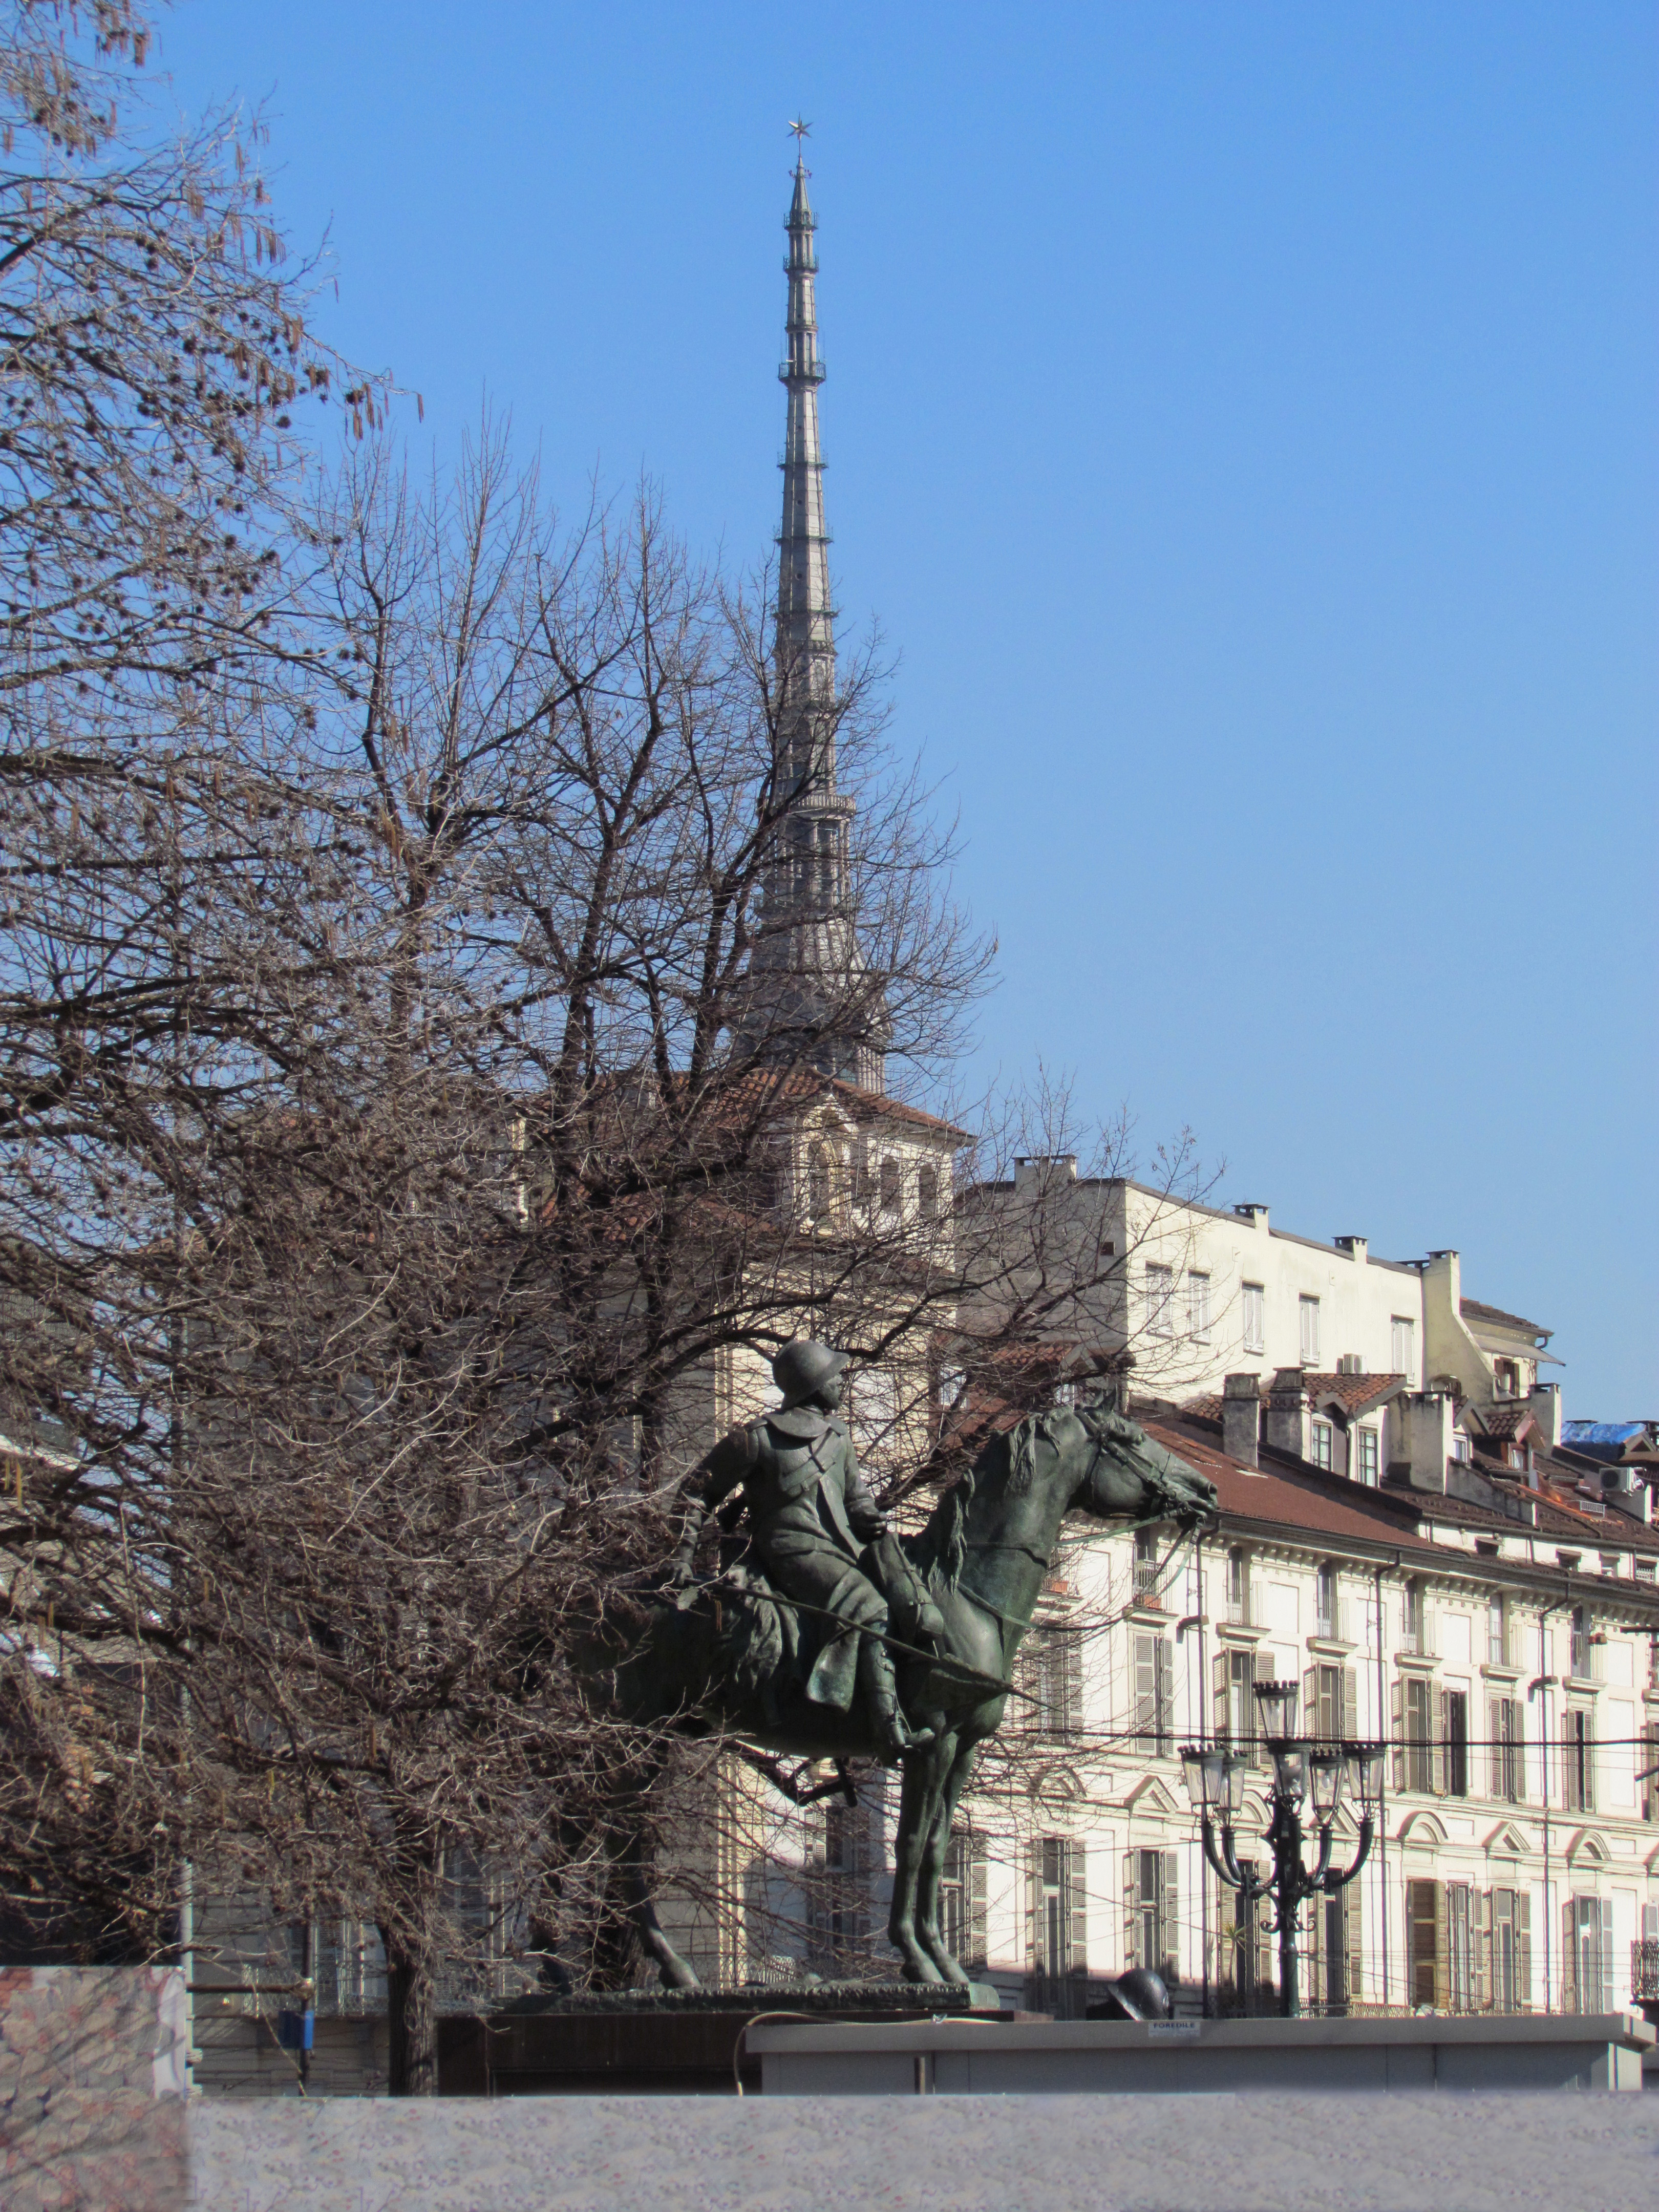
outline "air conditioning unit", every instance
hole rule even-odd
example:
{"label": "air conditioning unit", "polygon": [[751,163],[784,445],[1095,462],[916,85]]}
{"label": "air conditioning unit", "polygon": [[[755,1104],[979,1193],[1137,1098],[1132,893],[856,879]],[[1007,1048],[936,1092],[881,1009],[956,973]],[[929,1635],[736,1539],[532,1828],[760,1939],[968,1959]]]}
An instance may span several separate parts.
{"label": "air conditioning unit", "polygon": [[1351,1353],[1339,1356],[1337,1371],[1340,1375],[1351,1376],[1360,1376],[1364,1372],[1363,1359],[1360,1355]]}

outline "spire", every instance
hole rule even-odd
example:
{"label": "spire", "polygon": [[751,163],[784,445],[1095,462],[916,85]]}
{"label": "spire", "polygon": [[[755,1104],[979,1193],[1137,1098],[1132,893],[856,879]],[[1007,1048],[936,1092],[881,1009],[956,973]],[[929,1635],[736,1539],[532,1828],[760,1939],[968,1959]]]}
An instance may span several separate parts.
{"label": "spire", "polygon": [[[836,672],[817,400],[826,371],[819,356],[816,310],[815,224],[801,143],[810,126],[794,122],[798,151],[788,220],[787,352],[778,371],[787,393],[775,652],[777,687],[776,789],[793,802],[779,823],[764,878],[761,936],[751,963],[757,1006],[766,1008],[763,1032],[774,1044],[788,1044],[830,1073],[878,1091],[884,1088],[884,1008],[864,968],[852,930],[848,875],[848,823],[855,807],[836,789]],[[854,1003],[867,1000],[868,1036],[848,1035]]]}

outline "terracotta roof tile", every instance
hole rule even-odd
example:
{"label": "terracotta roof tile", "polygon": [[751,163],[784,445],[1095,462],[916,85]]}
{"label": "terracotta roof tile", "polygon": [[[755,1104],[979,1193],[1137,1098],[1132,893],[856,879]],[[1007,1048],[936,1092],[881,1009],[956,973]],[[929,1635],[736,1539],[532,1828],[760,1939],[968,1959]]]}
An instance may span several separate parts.
{"label": "terracotta roof tile", "polygon": [[1409,1378],[1399,1373],[1366,1375],[1311,1373],[1304,1374],[1304,1387],[1323,1404],[1336,1397],[1348,1413],[1359,1413],[1380,1398],[1395,1392],[1406,1384]]}
{"label": "terracotta roof tile", "polygon": [[1434,1547],[1416,1532],[1417,1505],[1264,1450],[1258,1470],[1245,1468],[1182,1423],[1147,1419],[1143,1423],[1149,1433],[1216,1484],[1222,1512],[1229,1518],[1295,1527],[1318,1534],[1425,1551]]}
{"label": "terracotta roof tile", "polygon": [[1543,1325],[1496,1307],[1462,1296],[1460,1299],[1460,1313],[1467,1320],[1533,1339],[1547,1338],[1553,1333]]}

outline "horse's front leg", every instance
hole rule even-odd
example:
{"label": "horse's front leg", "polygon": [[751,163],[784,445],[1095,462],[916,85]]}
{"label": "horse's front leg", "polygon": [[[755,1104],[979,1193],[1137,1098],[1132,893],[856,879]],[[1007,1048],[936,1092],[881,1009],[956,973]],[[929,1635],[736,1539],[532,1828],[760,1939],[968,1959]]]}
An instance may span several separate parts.
{"label": "horse's front leg", "polygon": [[941,1787],[933,1823],[921,1851],[917,1900],[916,1926],[918,1938],[947,1983],[971,1987],[971,1978],[945,1943],[939,1923],[939,1895],[957,1803],[975,1760],[978,1739],[963,1740],[954,1734],[949,1741],[953,1758]]}
{"label": "horse's front leg", "polygon": [[889,1935],[890,1942],[901,1955],[906,1980],[937,1984],[945,1978],[929,1953],[917,1939],[916,1919],[917,1888],[924,1848],[932,1832],[939,1802],[951,1769],[955,1738],[937,1735],[932,1743],[904,1757]]}

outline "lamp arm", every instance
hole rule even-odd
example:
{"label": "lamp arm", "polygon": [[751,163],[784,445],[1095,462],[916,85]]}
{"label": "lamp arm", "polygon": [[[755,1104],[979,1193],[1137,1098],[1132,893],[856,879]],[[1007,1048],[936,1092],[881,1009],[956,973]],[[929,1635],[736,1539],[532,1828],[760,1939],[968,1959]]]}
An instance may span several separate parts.
{"label": "lamp arm", "polygon": [[1328,1821],[1320,1827],[1318,1856],[1314,1869],[1303,1876],[1304,1894],[1311,1895],[1328,1887],[1327,1880],[1333,1848],[1333,1832],[1331,1823]]}
{"label": "lamp arm", "polygon": [[[1238,1885],[1238,1878],[1235,1863],[1231,1871],[1216,1848],[1215,1830],[1210,1815],[1206,1811],[1201,1817],[1201,1836],[1205,1859],[1224,1886],[1236,1888]],[[1230,1831],[1224,1830],[1226,1862],[1233,1862]]]}
{"label": "lamp arm", "polygon": [[1367,1861],[1375,1836],[1375,1821],[1372,1815],[1366,1814],[1361,1819],[1358,1850],[1354,1862],[1346,1871],[1334,1875],[1327,1874],[1324,1878],[1324,1886],[1328,1892],[1334,1892],[1346,1887],[1354,1880]]}

